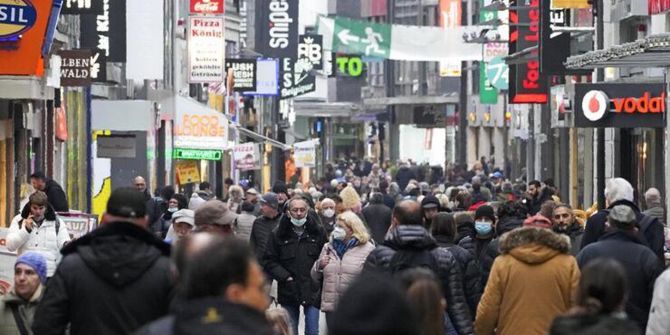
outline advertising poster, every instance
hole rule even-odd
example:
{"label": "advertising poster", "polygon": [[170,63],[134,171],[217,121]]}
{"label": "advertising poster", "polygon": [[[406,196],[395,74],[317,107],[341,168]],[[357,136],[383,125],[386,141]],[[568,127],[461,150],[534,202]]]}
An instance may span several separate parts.
{"label": "advertising poster", "polygon": [[189,56],[188,73],[189,83],[200,83],[221,82],[225,81],[225,30],[223,17],[189,17],[188,42],[188,50]]}
{"label": "advertising poster", "polygon": [[10,289],[12,285],[14,276],[14,264],[17,257],[15,253],[9,252],[5,246],[6,244],[6,236],[9,228],[0,228],[0,298],[7,293]]}
{"label": "advertising poster", "polygon": [[256,86],[257,78],[256,63],[256,59],[228,59],[226,62],[226,70],[228,71],[232,68],[234,81],[233,91],[238,92],[256,91]]}
{"label": "advertising poster", "polygon": [[197,183],[201,182],[200,177],[198,166],[198,161],[192,160],[188,160],[186,161],[181,161],[176,164],[177,175],[180,184]]}
{"label": "advertising poster", "polygon": [[297,54],[299,6],[299,0],[256,0],[255,4],[256,18],[256,42],[255,47],[257,52],[268,58],[296,58]]}
{"label": "advertising poster", "polygon": [[294,150],[294,154],[293,154],[296,167],[299,168],[309,167],[307,168],[315,167],[316,163],[316,141],[306,141],[304,142],[298,142],[293,145]]}
{"label": "advertising poster", "polygon": [[255,170],[259,170],[261,166],[260,161],[260,148],[258,143],[245,143],[234,146],[233,157],[236,169],[243,171]]}

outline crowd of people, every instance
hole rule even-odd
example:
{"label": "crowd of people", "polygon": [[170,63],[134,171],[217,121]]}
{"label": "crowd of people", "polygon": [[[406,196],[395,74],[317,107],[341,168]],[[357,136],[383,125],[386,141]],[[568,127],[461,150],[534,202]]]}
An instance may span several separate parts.
{"label": "crowd of people", "polygon": [[0,303],[0,331],[4,334],[240,334],[319,335],[322,312],[329,334],[462,334],[666,334],[670,328],[670,273],[665,270],[667,232],[660,191],[649,189],[638,207],[631,184],[620,177],[606,181],[605,210],[577,210],[562,202],[552,181],[513,182],[483,159],[468,170],[453,167],[445,173],[402,163],[395,167],[361,163],[328,166],[325,177],[315,183],[276,183],[265,193],[227,181],[217,197],[207,182],[190,195],[176,193],[173,187],[162,187],[153,198],[142,176],[133,179],[133,186],[113,190],[99,228],[73,241],[54,210],[50,193],[36,191],[10,225],[7,247],[18,252],[13,286]]}

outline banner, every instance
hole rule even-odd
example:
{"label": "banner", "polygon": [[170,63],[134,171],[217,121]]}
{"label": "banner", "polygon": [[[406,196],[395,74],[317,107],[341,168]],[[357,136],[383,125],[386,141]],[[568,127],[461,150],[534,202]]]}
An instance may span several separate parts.
{"label": "banner", "polygon": [[184,161],[180,161],[176,163],[176,172],[178,179],[179,184],[197,183],[201,182],[199,170],[198,165],[198,161],[194,160],[188,160]]}
{"label": "banner", "polygon": [[223,17],[189,17],[188,42],[189,61],[188,66],[188,71],[189,83],[200,83],[221,82],[225,81],[225,72],[224,68],[225,64],[225,30]]}
{"label": "banner", "polygon": [[97,15],[104,14],[103,1],[99,0],[64,0],[62,5],[61,14],[72,14],[76,15],[85,14],[93,14]]}
{"label": "banner", "polygon": [[261,168],[260,155],[260,144],[251,142],[247,143],[236,145],[233,150],[233,157],[235,168],[241,170],[241,171],[258,170]]}
{"label": "banner", "polygon": [[299,0],[256,0],[255,4],[256,18],[256,37],[255,50],[260,53],[265,57],[272,58],[297,58],[297,53],[299,6]]}
{"label": "banner", "polygon": [[164,17],[155,13],[164,13],[163,0],[146,0],[136,1],[130,0],[127,4],[127,25],[133,29],[128,30],[126,35],[127,43],[126,78],[138,81],[147,80],[160,80],[164,78]]}
{"label": "banner", "polygon": [[242,92],[255,91],[257,78],[256,63],[256,59],[226,59],[226,72],[232,70],[234,81],[233,91],[238,92]]}
{"label": "banner", "polygon": [[666,12],[670,10],[670,0],[648,0],[648,2],[649,14],[652,15]]}
{"label": "banner", "polygon": [[316,163],[316,141],[306,141],[304,142],[293,143],[293,147],[294,151],[293,155],[296,168],[302,168],[306,167],[308,168],[315,167]]}
{"label": "banner", "polygon": [[190,14],[202,15],[203,14],[216,14],[220,15],[224,14],[225,8],[225,0],[190,0]]}
{"label": "banner", "polygon": [[60,68],[61,74],[60,78],[61,86],[65,87],[72,86],[89,86],[91,83],[91,50],[61,50],[57,53],[61,56],[61,66]]}
{"label": "banner", "polygon": [[99,49],[104,50],[108,62],[126,62],[126,0],[95,0],[103,2],[103,13],[99,15],[89,14],[80,16],[80,47],[88,49]]}
{"label": "banner", "polygon": [[[461,0],[439,0],[439,26],[446,29],[452,29],[461,25],[462,9],[462,4]],[[445,77],[460,77],[461,73],[461,66],[460,62],[451,61],[453,62],[440,62],[440,76]]]}
{"label": "banner", "polygon": [[484,27],[474,27],[462,26],[449,29],[445,29],[438,27],[414,26],[381,24],[372,22],[338,17],[320,17],[318,24],[318,33],[324,36],[324,49],[339,53],[358,54],[372,57],[396,60],[417,61],[434,61],[445,62],[478,61],[482,59],[482,49],[480,44],[466,43],[463,39],[464,34],[479,33]]}

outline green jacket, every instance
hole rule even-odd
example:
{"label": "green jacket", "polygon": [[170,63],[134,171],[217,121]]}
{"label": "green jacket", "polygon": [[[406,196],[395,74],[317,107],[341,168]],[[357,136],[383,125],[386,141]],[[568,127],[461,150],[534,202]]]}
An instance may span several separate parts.
{"label": "green jacket", "polygon": [[14,305],[18,305],[18,311],[20,316],[23,320],[29,335],[33,334],[31,329],[30,329],[33,322],[33,318],[38,304],[42,298],[44,289],[42,284],[40,285],[33,295],[30,301],[26,301],[15,293],[13,289],[6,295],[0,299],[0,334],[5,335],[20,335],[19,329],[16,323],[11,306]]}

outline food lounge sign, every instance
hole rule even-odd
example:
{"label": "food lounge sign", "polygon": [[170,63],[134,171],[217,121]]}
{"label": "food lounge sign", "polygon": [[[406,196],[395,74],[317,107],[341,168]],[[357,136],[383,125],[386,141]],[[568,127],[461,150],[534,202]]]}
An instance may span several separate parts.
{"label": "food lounge sign", "polygon": [[214,149],[221,150],[226,149],[228,141],[228,122],[224,115],[213,110],[203,109],[188,111],[177,110],[176,115],[176,122],[174,130],[174,148],[199,149]]}
{"label": "food lounge sign", "polygon": [[621,128],[633,128],[637,127],[660,128],[665,124],[663,116],[666,110],[666,93],[664,84],[576,84],[575,89],[575,96],[577,109],[575,115],[575,127],[589,127],[602,128],[606,127]]}

